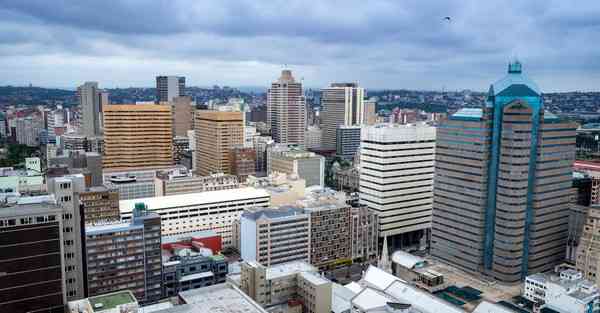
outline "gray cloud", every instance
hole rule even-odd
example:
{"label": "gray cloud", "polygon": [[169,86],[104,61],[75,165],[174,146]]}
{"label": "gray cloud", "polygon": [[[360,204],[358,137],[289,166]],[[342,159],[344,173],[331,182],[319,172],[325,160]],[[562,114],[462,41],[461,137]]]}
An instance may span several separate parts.
{"label": "gray cloud", "polygon": [[[502,75],[507,61],[514,56],[522,59],[531,76],[540,82],[544,90],[594,89],[598,86],[600,47],[594,43],[600,36],[600,4],[595,0],[579,1],[576,6],[562,1],[528,1],[521,3],[499,1],[354,1],[261,1],[251,0],[227,1],[163,0],[81,1],[3,0],[0,6],[0,81],[17,84],[29,83],[51,86],[73,86],[86,79],[99,80],[104,86],[127,85],[151,86],[155,74],[185,74],[190,82],[195,84],[266,85],[276,77],[283,64],[288,64],[308,86],[319,87],[331,81],[358,81],[367,87],[378,88],[458,89],[463,88],[485,90],[488,84]],[[444,16],[452,16],[452,22],[444,21]]]}

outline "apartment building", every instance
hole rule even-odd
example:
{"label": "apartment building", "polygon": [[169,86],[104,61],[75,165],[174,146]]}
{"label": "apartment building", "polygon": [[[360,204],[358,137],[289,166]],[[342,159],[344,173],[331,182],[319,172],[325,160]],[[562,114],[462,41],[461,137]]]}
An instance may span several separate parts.
{"label": "apartment building", "polygon": [[94,187],[86,188],[86,190],[78,193],[78,201],[80,214],[83,218],[84,224],[97,224],[120,220],[119,201],[119,194],[117,189],[110,189],[104,186],[100,186],[98,187]]}
{"label": "apartment building", "polygon": [[351,207],[343,202],[327,200],[320,200],[318,202],[307,204],[305,209],[310,217],[310,263],[320,268],[324,268],[336,262],[343,261],[351,261],[351,243],[350,239],[351,223]]}
{"label": "apartment building", "polygon": [[256,261],[266,266],[270,266],[291,261],[310,261],[310,216],[304,209],[295,207],[282,207],[275,209],[248,210],[241,215],[239,232],[240,236],[240,250],[242,259],[250,261]]}
{"label": "apartment building", "polygon": [[131,290],[140,303],[149,303],[156,302],[161,299],[162,293],[161,226],[161,219],[159,215],[148,211],[143,203],[138,203],[134,209],[132,219],[128,222],[117,222],[100,225],[86,225],[84,246],[85,256],[84,271],[86,291],[87,296],[95,296],[117,291]]}

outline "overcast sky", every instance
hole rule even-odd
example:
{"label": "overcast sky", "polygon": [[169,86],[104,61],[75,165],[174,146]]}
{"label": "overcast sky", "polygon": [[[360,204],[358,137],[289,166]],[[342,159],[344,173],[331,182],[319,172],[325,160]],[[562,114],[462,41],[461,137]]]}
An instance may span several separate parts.
{"label": "overcast sky", "polygon": [[102,87],[154,86],[155,75],[186,75],[188,85],[267,86],[286,64],[308,87],[322,87],[333,81],[356,81],[368,88],[397,88],[439,90],[467,89],[484,90],[505,73],[507,61],[515,57],[523,62],[525,71],[539,84],[543,91],[600,90],[600,0],[558,1],[549,0],[505,1],[496,0],[450,1],[396,0],[388,1],[366,0],[283,0],[250,0],[246,1],[206,0],[0,0],[0,84],[73,87],[87,80],[98,81]]}

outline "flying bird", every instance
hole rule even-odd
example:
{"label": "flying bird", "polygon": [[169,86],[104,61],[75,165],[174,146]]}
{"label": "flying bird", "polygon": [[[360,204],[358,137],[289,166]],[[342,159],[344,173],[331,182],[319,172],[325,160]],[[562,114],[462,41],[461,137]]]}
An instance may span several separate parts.
{"label": "flying bird", "polygon": [[444,19],[450,22],[451,21],[451,17],[447,16],[445,17],[444,18]]}

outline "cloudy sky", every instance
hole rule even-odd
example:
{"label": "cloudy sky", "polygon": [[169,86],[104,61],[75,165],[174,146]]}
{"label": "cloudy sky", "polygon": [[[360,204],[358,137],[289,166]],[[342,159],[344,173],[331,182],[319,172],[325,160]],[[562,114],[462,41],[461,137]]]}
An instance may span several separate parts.
{"label": "cloudy sky", "polygon": [[367,88],[398,88],[439,90],[464,89],[485,90],[489,84],[504,74],[508,60],[516,57],[524,63],[524,69],[545,91],[600,90],[600,0],[563,1],[543,0],[512,1],[498,0],[447,1],[399,0],[384,1],[374,0],[268,0],[71,0],[0,0],[0,84],[73,87],[87,80],[99,81],[102,87],[153,86],[156,74],[185,75],[189,85],[267,86],[286,64],[308,87],[321,87],[333,81],[357,81]]}

